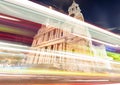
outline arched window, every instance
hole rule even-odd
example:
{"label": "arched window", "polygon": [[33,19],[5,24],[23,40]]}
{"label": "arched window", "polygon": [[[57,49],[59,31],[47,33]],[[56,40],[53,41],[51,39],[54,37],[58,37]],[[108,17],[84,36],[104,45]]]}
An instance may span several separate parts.
{"label": "arched window", "polygon": [[72,8],[72,11],[74,11],[74,8]]}
{"label": "arched window", "polygon": [[76,5],[76,10],[78,8]]}

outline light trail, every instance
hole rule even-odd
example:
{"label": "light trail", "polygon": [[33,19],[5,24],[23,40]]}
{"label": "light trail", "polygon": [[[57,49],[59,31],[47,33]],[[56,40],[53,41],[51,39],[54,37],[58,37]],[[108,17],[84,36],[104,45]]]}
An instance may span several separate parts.
{"label": "light trail", "polygon": [[56,11],[43,6],[39,4],[35,3],[31,1],[25,0],[21,2],[20,0],[11,0],[13,1],[7,0],[3,0],[5,1],[19,5],[24,7],[27,8],[40,12],[45,13],[47,17],[47,14],[49,16],[50,15],[55,18],[56,16],[57,18],[55,19],[59,20],[57,21],[64,20],[68,22],[75,22],[73,23],[72,24],[76,23],[74,24],[78,24],[82,26],[87,27],[91,29],[96,30],[103,33],[107,34],[111,36],[113,36],[119,39],[120,39],[120,36],[110,32],[102,29],[100,28],[85,22],[75,19],[69,16]]}
{"label": "light trail", "polygon": [[68,80],[66,81],[77,82],[109,82],[109,80],[103,80],[97,79],[99,80]]}
{"label": "light trail", "polygon": [[10,17],[2,15],[0,15],[0,18],[6,19],[14,21],[19,21],[21,20]]}

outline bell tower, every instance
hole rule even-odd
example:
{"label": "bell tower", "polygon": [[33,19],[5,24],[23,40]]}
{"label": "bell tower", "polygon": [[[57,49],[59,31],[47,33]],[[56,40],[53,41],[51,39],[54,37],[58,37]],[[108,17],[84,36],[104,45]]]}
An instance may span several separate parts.
{"label": "bell tower", "polygon": [[73,1],[72,5],[68,8],[68,11],[69,15],[73,17],[82,21],[84,21],[84,18],[82,13],[81,12],[79,5],[73,0]]}

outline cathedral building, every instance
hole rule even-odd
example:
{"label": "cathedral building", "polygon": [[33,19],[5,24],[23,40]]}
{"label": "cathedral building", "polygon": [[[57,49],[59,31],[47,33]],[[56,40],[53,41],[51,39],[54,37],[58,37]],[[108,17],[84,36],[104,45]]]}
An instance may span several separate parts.
{"label": "cathedral building", "polygon": [[[85,38],[74,35],[73,34],[59,28],[57,28],[47,25],[42,25],[38,32],[37,33],[34,37],[34,39],[32,44],[31,49],[39,52],[41,53],[32,53],[28,54],[26,62],[28,64],[33,64],[41,66],[43,65],[44,67],[51,68],[55,68],[63,70],[74,71],[79,71],[77,70],[84,71],[83,67],[82,66],[86,65],[87,67],[90,63],[91,65],[93,64],[92,61],[88,61],[82,60],[75,58],[74,59],[75,55],[72,55],[72,53],[85,55],[92,56],[93,54],[91,50],[91,48],[92,44],[90,40]],[[84,21],[84,19],[78,4],[74,1],[73,1],[72,5],[68,8],[69,15],[79,20]],[[84,36],[89,37],[90,39],[90,35],[88,29],[82,26],[80,26],[79,32],[81,32],[81,35]],[[85,70],[85,71],[89,71],[90,69],[88,66]],[[73,30],[74,31],[75,27]]]}

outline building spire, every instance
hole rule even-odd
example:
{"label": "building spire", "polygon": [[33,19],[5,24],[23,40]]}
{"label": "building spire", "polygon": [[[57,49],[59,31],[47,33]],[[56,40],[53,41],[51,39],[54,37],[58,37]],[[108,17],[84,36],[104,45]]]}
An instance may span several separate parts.
{"label": "building spire", "polygon": [[73,3],[76,3],[75,0],[73,0]]}
{"label": "building spire", "polygon": [[84,21],[84,19],[80,9],[79,4],[76,3],[75,0],[73,0],[73,1],[72,5],[68,8],[68,11],[69,15],[73,17],[81,20]]}

